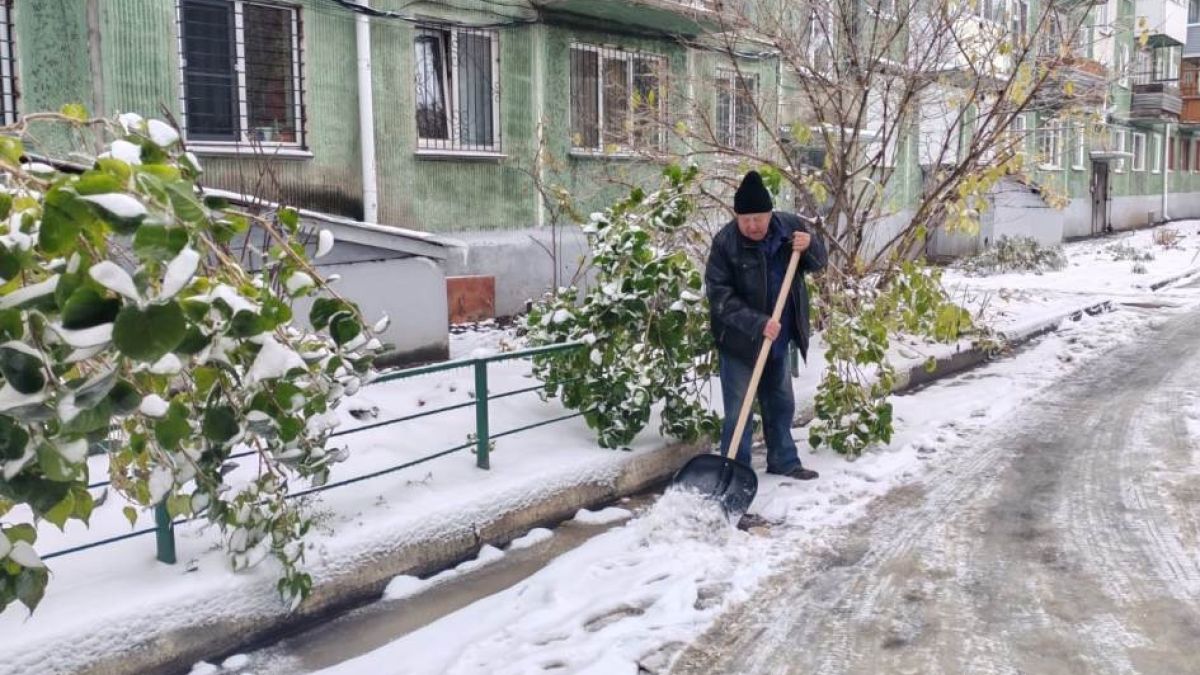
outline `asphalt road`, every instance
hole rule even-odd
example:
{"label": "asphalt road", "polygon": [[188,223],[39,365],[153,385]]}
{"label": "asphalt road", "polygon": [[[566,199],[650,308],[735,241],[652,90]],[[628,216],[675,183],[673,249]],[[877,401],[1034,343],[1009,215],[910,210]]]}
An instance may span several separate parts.
{"label": "asphalt road", "polygon": [[1200,450],[1188,436],[1189,417],[1200,411],[1200,312],[1171,319],[1139,343],[1114,350],[971,439],[922,483],[897,489],[875,504],[870,514],[849,529],[831,550],[803,552],[749,602],[739,605],[679,657],[674,673],[824,673],[1021,673],[1200,673]]}

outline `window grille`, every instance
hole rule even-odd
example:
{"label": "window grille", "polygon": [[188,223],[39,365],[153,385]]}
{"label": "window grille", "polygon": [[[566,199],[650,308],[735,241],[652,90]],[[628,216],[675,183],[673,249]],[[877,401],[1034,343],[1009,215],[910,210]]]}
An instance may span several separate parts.
{"label": "window grille", "polygon": [[573,45],[571,49],[571,122],[572,148],[577,151],[598,152],[626,152],[638,149],[663,149],[665,142],[662,124],[666,112],[665,89],[666,59],[660,55],[587,45]]}
{"label": "window grille", "polygon": [[498,65],[498,40],[496,31],[461,28],[421,27],[417,30],[414,41],[416,119],[419,148],[452,151],[496,152],[500,150]]}

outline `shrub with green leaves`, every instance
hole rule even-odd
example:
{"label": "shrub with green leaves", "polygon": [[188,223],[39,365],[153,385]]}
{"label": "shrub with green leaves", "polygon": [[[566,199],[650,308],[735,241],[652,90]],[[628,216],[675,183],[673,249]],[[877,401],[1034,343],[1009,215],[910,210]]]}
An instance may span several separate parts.
{"label": "shrub with green leaves", "polygon": [[963,260],[957,266],[967,274],[974,276],[984,276],[1014,272],[1031,272],[1037,274],[1065,269],[1068,262],[1061,246],[1043,246],[1033,237],[1012,237],[1002,236],[981,253]]}
{"label": "shrub with green leaves", "polygon": [[601,447],[625,447],[649,423],[653,404],[662,402],[662,434],[690,442],[717,433],[718,419],[704,404],[702,390],[713,371],[715,359],[700,268],[685,252],[701,234],[687,224],[695,208],[691,196],[698,170],[669,167],[661,190],[648,194],[635,187],[628,197],[601,213],[595,213],[584,227],[590,242],[596,287],[582,296],[577,288],[562,289],[539,302],[523,320],[531,346],[580,341],[587,345],[586,349],[534,359],[534,373],[546,383],[545,395],[561,398],[567,407],[582,411],[589,427],[597,431]]}
{"label": "shrub with green leaves", "polygon": [[810,427],[809,443],[814,449],[826,444],[841,454],[855,458],[873,443],[890,443],[893,431],[893,410],[889,399],[896,379],[895,368],[887,359],[891,335],[915,335],[941,342],[953,342],[974,328],[969,312],[951,301],[941,285],[941,271],[917,262],[900,262],[895,274],[882,288],[871,280],[861,280],[838,290],[819,294],[814,288],[811,296],[819,299],[815,310],[821,325],[827,366],[816,395],[814,420]]}
{"label": "shrub with green leaves", "polygon": [[[141,509],[166,504],[172,516],[206,518],[220,528],[233,568],[242,570],[272,555],[283,570],[277,588],[293,608],[310,591],[311,579],[301,569],[308,520],[288,493],[301,480],[320,486],[347,450],[326,448],[336,404],[370,377],[373,356],[380,346],[354,305],[331,292],[306,258],[296,210],[284,208],[267,219],[238,211],[221,199],[205,198],[195,185],[201,168],[170,125],[128,114],[113,123],[89,122],[73,108],[58,119],[84,133],[99,126],[110,140],[108,150],[81,172],[63,172],[41,163],[26,163],[20,137],[0,134],[0,357],[0,610],[17,600],[33,610],[43,595],[49,573],[35,550],[36,527],[11,520],[31,517],[61,526],[73,519],[87,523],[94,507],[87,459],[89,448],[110,437],[123,440],[106,444],[110,486],[132,505],[124,508],[132,524]],[[246,272],[231,247],[252,228],[266,235],[261,270]],[[311,332],[293,325],[293,302],[312,298]],[[238,471],[231,454],[251,451],[248,466]],[[333,238],[321,232],[319,253],[329,249]]]}

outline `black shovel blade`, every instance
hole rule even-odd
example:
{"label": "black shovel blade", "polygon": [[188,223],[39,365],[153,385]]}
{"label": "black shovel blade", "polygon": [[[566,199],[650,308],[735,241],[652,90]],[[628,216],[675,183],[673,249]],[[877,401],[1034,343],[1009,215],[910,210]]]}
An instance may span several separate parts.
{"label": "black shovel blade", "polygon": [[672,482],[673,487],[693,491],[718,501],[729,518],[738,518],[745,514],[755,497],[757,490],[757,477],[752,468],[721,455],[707,454],[694,457],[678,471]]}

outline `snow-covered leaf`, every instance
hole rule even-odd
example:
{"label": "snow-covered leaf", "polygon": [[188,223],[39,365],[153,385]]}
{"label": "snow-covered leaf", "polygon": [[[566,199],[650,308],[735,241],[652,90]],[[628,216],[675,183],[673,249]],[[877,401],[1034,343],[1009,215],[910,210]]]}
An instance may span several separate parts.
{"label": "snow-covered leaf", "polygon": [[130,274],[113,262],[105,260],[94,265],[89,270],[89,275],[98,283],[107,288],[136,302],[140,302],[141,297]]}
{"label": "snow-covered leaf", "polygon": [[151,119],[148,123],[148,130],[151,140],[157,145],[163,148],[168,148],[178,142],[180,138],[179,133],[172,127],[163,121],[156,119]]}
{"label": "snow-covered leaf", "polygon": [[27,302],[53,294],[56,290],[61,275],[55,274],[38,283],[22,287],[0,298],[0,309],[7,309],[20,306]]}
{"label": "snow-covered leaf", "polygon": [[328,229],[323,229],[319,232],[318,239],[318,245],[314,257],[319,258],[323,257],[331,251],[335,242],[335,237]]}
{"label": "snow-covered leaf", "polygon": [[145,205],[130,195],[118,193],[100,194],[83,196],[79,199],[90,202],[118,218],[132,220],[146,216],[148,212]]}
{"label": "snow-covered leaf", "polygon": [[144,397],[139,407],[140,414],[153,418],[160,418],[165,416],[169,409],[169,403],[155,393]]}
{"label": "snow-covered leaf", "polygon": [[196,273],[200,259],[200,254],[190,246],[182,250],[168,265],[164,276],[163,283],[159,298],[164,299],[172,298],[190,282]]}
{"label": "snow-covered leaf", "polygon": [[10,559],[23,567],[34,569],[39,569],[45,566],[41,559],[31,545],[24,541],[18,541],[13,544],[8,556]]}

